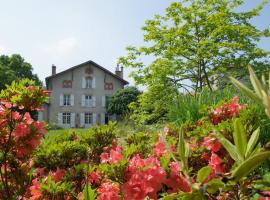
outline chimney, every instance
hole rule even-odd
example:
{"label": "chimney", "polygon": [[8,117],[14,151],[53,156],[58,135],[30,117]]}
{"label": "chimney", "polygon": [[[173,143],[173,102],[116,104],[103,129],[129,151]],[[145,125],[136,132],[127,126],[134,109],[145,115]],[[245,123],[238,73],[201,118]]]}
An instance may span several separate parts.
{"label": "chimney", "polygon": [[52,68],[52,75],[55,75],[56,73],[56,67],[53,63]]}
{"label": "chimney", "polygon": [[118,63],[115,71],[115,73],[116,75],[123,79],[123,68],[121,65],[121,69],[120,71]]}

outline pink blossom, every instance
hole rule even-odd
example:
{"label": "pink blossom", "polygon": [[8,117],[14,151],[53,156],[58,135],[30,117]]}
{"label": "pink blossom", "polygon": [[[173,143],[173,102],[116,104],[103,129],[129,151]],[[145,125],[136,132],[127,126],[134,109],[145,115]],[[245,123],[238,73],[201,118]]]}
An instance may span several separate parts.
{"label": "pink blossom", "polygon": [[216,152],[220,150],[222,146],[217,139],[210,136],[206,136],[208,137],[204,137],[204,142],[201,144],[204,146],[209,150],[214,151],[212,152]]}
{"label": "pink blossom", "polygon": [[30,192],[31,196],[29,200],[40,200],[42,197],[42,193],[40,185],[37,178],[32,181],[32,186],[30,186]]}
{"label": "pink blossom", "polygon": [[104,182],[106,183],[102,183],[102,184],[98,189],[97,188],[98,196],[97,200],[120,200],[120,198],[119,194],[120,190],[118,186],[116,184],[109,182]]}

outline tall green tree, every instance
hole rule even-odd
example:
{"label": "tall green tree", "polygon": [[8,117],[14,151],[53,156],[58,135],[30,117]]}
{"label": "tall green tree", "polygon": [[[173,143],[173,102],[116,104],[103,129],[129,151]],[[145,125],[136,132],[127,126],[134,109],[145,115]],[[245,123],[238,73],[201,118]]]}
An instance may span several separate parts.
{"label": "tall green tree", "polygon": [[[133,68],[132,76],[137,84],[151,86],[169,83],[178,89],[181,88],[188,91],[193,90],[196,92],[201,91],[206,85],[211,91],[214,85],[223,84],[227,79],[228,75],[232,75],[236,77],[241,78],[247,75],[247,70],[246,66],[251,66],[258,71],[260,71],[268,67],[269,53],[261,49],[257,45],[258,41],[263,37],[270,37],[269,29],[260,30],[251,23],[251,20],[258,15],[267,1],[262,1],[260,5],[250,11],[244,12],[239,12],[237,8],[245,2],[242,0],[183,0],[173,3],[167,8],[165,16],[157,15],[151,20],[147,20],[143,28],[145,45],[140,47],[127,47],[128,55],[119,59],[119,63],[124,66]],[[151,64],[146,64],[142,61],[145,56],[152,60]]]}
{"label": "tall green tree", "polygon": [[142,93],[135,87],[127,87],[117,91],[116,93],[109,98],[107,104],[106,102],[107,112],[109,114],[115,114],[122,115],[128,112],[129,112],[129,110],[128,105],[132,102],[133,102],[137,101],[138,95]]}
{"label": "tall green tree", "polygon": [[4,89],[7,87],[5,85],[10,83],[15,80],[25,79],[26,78],[31,79],[35,81],[36,85],[42,86],[42,82],[41,82],[36,74],[33,74],[33,69],[30,63],[26,62],[23,57],[18,54],[14,54],[10,56],[5,55],[1,55],[0,58],[0,90]]}

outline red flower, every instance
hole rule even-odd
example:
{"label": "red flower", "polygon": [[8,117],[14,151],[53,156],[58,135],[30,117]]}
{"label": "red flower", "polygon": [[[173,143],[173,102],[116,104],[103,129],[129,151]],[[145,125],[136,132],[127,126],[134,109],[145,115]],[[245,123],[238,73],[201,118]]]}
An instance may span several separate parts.
{"label": "red flower", "polygon": [[215,173],[220,173],[224,172],[224,170],[222,166],[222,161],[217,154],[213,153],[212,153],[209,164],[211,168],[212,168]]}
{"label": "red flower", "polygon": [[100,156],[102,165],[103,164],[108,163],[112,164],[116,164],[117,163],[123,159],[122,151],[122,147],[118,146],[116,146],[112,148],[106,148],[105,151],[108,151],[110,149],[109,153],[105,152],[103,152]]}
{"label": "red flower", "polygon": [[170,168],[171,170],[169,178],[167,178],[165,182],[166,186],[170,188],[168,191],[170,193],[174,193],[179,191],[180,190],[186,192],[190,192],[191,190],[191,189],[190,185],[185,177],[181,174],[180,169],[179,163],[175,162],[171,162],[170,164]]}
{"label": "red flower", "polygon": [[216,152],[220,150],[222,146],[217,139],[210,136],[206,136],[208,137],[204,137],[204,142],[201,144],[204,146],[209,150],[214,151],[212,152]]}
{"label": "red flower", "polygon": [[98,194],[98,196],[97,200],[120,200],[120,198],[119,194],[120,190],[118,186],[116,186],[116,184],[108,182],[103,183],[97,190]]}
{"label": "red flower", "polygon": [[110,151],[109,163],[112,164],[113,164],[117,163],[123,159],[123,155],[122,155],[121,151],[117,150],[119,151],[112,149]]}
{"label": "red flower", "polygon": [[159,136],[158,141],[154,146],[155,146],[154,149],[154,155],[157,155],[155,156],[160,157],[169,153],[168,149],[166,148],[164,143],[161,137],[162,136]]}
{"label": "red flower", "polygon": [[98,172],[99,171],[93,171],[93,172],[89,174],[90,183],[92,184],[96,184],[100,182],[101,178]]}
{"label": "red flower", "polygon": [[24,118],[27,124],[29,125],[33,123],[33,120],[28,112],[26,114],[25,112]]}
{"label": "red flower", "polygon": [[123,184],[123,187],[124,199],[131,199],[142,200],[147,196],[152,199],[157,199],[157,193],[161,190],[162,186],[166,179],[166,173],[164,169],[160,167],[160,164],[156,157],[150,157],[146,159],[141,159],[139,155],[136,155],[130,160],[127,173],[126,172],[126,177],[127,181]]}
{"label": "red flower", "polygon": [[65,176],[66,172],[64,169],[61,169],[57,168],[56,172],[52,173],[52,175],[51,175],[54,181],[56,182],[60,182],[63,178]]}
{"label": "red flower", "polygon": [[15,127],[14,134],[16,138],[20,138],[25,136],[30,133],[30,129],[26,124],[21,122],[22,123],[20,123]]}
{"label": "red flower", "polygon": [[42,193],[40,185],[37,178],[32,181],[32,186],[30,186],[30,192],[31,196],[29,200],[40,200],[42,196]]}

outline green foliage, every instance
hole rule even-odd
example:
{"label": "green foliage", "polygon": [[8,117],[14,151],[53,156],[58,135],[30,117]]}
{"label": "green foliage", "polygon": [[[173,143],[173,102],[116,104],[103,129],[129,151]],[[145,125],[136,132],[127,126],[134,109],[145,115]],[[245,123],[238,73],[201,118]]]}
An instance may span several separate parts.
{"label": "green foliage", "polygon": [[76,133],[74,132],[62,131],[55,135],[56,133],[48,135],[35,154],[34,160],[37,167],[44,167],[48,170],[54,170],[58,168],[66,168],[71,167],[80,163],[80,161],[87,160],[90,155],[94,162],[95,160],[100,158],[98,157],[103,151],[103,147],[111,145],[113,140],[116,136],[115,131],[115,123],[110,122],[108,125],[96,126],[93,127],[86,132]]}
{"label": "green foliage", "polygon": [[153,135],[148,134],[150,133],[138,132],[140,133],[132,133],[127,136],[125,140],[128,146],[134,145],[135,151],[134,149],[134,153],[137,153],[143,156],[144,157],[148,156],[151,152],[152,150],[152,146],[151,148],[153,141]]}
{"label": "green foliage", "polygon": [[36,74],[33,74],[33,69],[31,65],[32,64],[27,63],[19,54],[14,54],[10,56],[2,55],[0,57],[0,72],[1,70],[0,77],[1,82],[0,85],[0,90],[5,89],[7,84],[8,85],[12,83],[10,82],[17,80],[26,79],[26,78],[34,80],[36,85],[41,86],[42,86],[42,82],[41,82]]}
{"label": "green foliage", "polygon": [[237,181],[243,178],[248,175],[255,169],[270,157],[270,151],[265,151],[263,152],[260,147],[260,144],[257,144],[259,136],[259,131],[258,129],[254,131],[254,132],[249,139],[248,143],[247,140],[247,134],[242,123],[241,123],[239,119],[235,119],[233,125],[234,123],[233,140],[235,145],[234,145],[220,134],[217,134],[217,137],[221,143],[230,155],[236,162],[237,163],[236,167],[233,171],[232,175]]}
{"label": "green foliage", "polygon": [[81,161],[87,159],[87,155],[89,152],[90,146],[78,139],[81,137],[75,133],[64,133],[66,134],[59,135],[55,137],[47,137],[47,139],[43,141],[42,145],[38,149],[35,154],[34,160],[37,167],[44,167],[48,170],[54,170],[58,168],[67,168],[77,164]]}
{"label": "green foliage", "polygon": [[[128,55],[119,59],[119,63],[134,70],[131,75],[137,84],[141,84],[146,86],[173,85],[176,89],[190,90],[190,85],[186,82],[192,82],[191,88],[196,92],[201,90],[206,86],[211,90],[214,82],[218,86],[228,82],[228,75],[235,75],[239,77],[246,76],[247,72],[246,66],[250,64],[258,69],[263,70],[268,67],[267,58],[269,57],[269,53],[257,47],[257,42],[263,37],[270,37],[269,29],[260,30],[251,23],[252,19],[258,15],[267,1],[263,1],[258,7],[246,12],[239,12],[237,8],[242,5],[245,1],[233,0],[228,1],[210,0],[197,0],[191,1],[181,0],[183,1],[174,2],[167,8],[164,16],[157,15],[151,20],[147,20],[143,28],[145,45],[140,47],[127,47]],[[153,61],[149,64],[145,64],[141,61],[144,56],[151,57]]]}
{"label": "green foliage", "polygon": [[107,109],[106,107],[108,114],[115,114],[122,115],[127,113],[128,112],[129,112],[128,106],[131,102],[135,102],[136,101],[138,96],[141,92],[135,87],[127,87],[117,91],[114,95],[109,98],[107,104],[106,103]]}
{"label": "green foliage", "polygon": [[87,184],[83,190],[83,200],[94,200],[98,197],[97,196],[96,190],[91,188],[92,187]]}
{"label": "green foliage", "polygon": [[107,125],[95,126],[90,129],[89,130],[86,134],[84,134],[82,138],[84,142],[90,146],[92,153],[92,154],[96,154],[100,155],[103,151],[103,147],[107,147],[111,145],[114,138],[116,138],[116,130],[115,132],[116,123],[114,122],[109,122],[109,124]]}
{"label": "green foliage", "polygon": [[239,88],[241,92],[245,94],[247,96],[253,99],[264,106],[265,107],[265,111],[268,117],[270,118],[270,71],[269,74],[269,78],[266,82],[266,80],[264,76],[262,76],[262,81],[260,82],[255,73],[251,67],[249,67],[250,79],[255,92],[254,92],[248,88],[243,84],[236,80],[235,78],[231,77],[232,82]]}
{"label": "green foliage", "polygon": [[137,102],[134,102],[128,105],[131,112],[131,114],[130,118],[135,121],[136,124],[144,124],[142,125],[148,124],[152,124],[164,121],[166,116],[168,112],[168,108],[177,92],[172,86],[168,85],[169,84],[165,85],[159,84],[161,85],[150,86],[147,91],[138,96],[138,98]]}

